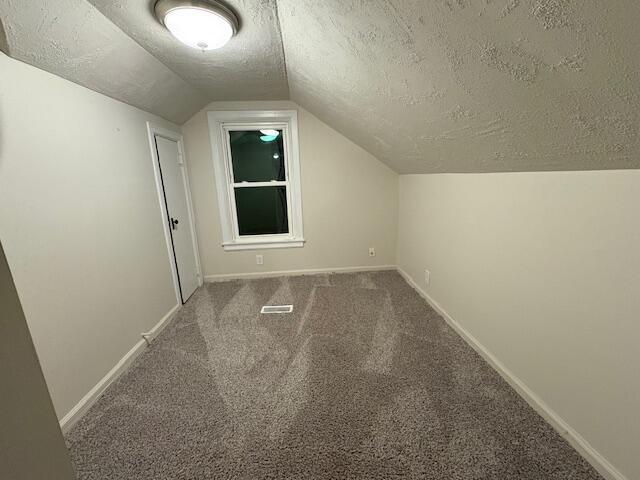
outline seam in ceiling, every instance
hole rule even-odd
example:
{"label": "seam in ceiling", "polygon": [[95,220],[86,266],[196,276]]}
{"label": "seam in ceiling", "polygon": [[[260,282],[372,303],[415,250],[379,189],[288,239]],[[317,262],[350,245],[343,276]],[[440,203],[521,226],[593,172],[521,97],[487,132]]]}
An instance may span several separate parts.
{"label": "seam in ceiling", "polygon": [[0,51],[4,52],[6,55],[11,56],[9,49],[9,45],[6,37],[6,33],[4,27],[2,19],[0,17]]}
{"label": "seam in ceiling", "polygon": [[[122,29],[120,25],[119,25],[106,15],[96,6],[88,0],[84,0],[91,8],[95,9],[99,14],[112,24],[126,36],[132,40],[150,55],[159,62],[166,68],[177,76],[188,85],[204,97],[209,102],[211,101],[211,97],[205,92],[188,80],[181,74],[172,68],[155,55],[135,38]],[[155,20],[154,9],[155,0],[148,0],[148,10]]]}
{"label": "seam in ceiling", "polygon": [[288,67],[287,63],[286,54],[284,47],[284,43],[280,18],[278,1],[274,0],[274,8],[276,20],[276,24],[280,41],[280,45],[282,56],[283,61],[284,75],[287,85],[287,100],[291,100],[291,89],[289,83]]}

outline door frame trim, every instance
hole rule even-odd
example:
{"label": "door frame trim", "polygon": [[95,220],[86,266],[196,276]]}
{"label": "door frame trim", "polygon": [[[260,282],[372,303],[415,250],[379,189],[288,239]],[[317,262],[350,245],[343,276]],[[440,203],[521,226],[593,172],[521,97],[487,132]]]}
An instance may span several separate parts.
{"label": "door frame trim", "polygon": [[191,230],[192,236],[198,285],[202,286],[203,280],[196,234],[194,212],[192,202],[192,198],[187,169],[187,165],[182,133],[150,122],[146,122],[148,138],[154,175],[157,196],[161,217],[163,229],[175,292],[178,305],[182,305],[179,281],[172,241],[168,223],[168,213],[166,207],[155,138],[157,136],[174,141],[178,144],[178,151],[181,161],[181,168],[187,203],[189,226]]}

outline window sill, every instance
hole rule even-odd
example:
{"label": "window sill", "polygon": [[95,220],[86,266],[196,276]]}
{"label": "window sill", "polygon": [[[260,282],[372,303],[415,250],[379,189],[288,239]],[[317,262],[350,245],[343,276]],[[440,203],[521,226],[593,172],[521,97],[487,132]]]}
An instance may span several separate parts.
{"label": "window sill", "polygon": [[305,240],[303,239],[291,239],[285,240],[279,239],[277,240],[257,240],[223,243],[222,246],[225,251],[254,250],[288,248],[299,248],[304,246]]}

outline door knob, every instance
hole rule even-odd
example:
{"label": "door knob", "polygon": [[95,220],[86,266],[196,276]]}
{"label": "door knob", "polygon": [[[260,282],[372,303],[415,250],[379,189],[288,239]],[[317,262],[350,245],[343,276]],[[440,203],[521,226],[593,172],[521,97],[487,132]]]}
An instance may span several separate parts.
{"label": "door knob", "polygon": [[170,221],[171,221],[172,229],[175,230],[177,229],[177,226],[179,222],[178,219],[171,218]]}

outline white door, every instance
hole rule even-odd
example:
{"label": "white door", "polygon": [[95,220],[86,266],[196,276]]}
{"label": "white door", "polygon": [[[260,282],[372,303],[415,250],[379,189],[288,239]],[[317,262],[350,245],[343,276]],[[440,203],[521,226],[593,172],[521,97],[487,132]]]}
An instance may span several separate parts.
{"label": "white door", "polygon": [[190,297],[198,286],[198,276],[193,235],[191,229],[183,171],[183,166],[181,161],[177,142],[156,135],[155,138],[165,203],[168,216],[167,220],[171,237],[181,297],[183,304]]}

